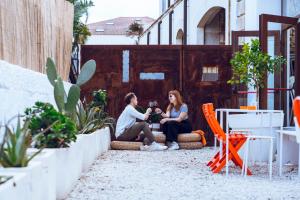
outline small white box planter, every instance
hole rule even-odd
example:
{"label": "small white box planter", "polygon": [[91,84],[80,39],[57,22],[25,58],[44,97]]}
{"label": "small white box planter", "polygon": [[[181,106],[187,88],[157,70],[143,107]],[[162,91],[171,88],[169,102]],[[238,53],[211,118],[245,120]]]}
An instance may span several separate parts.
{"label": "small white box planter", "polygon": [[82,168],[82,162],[83,152],[81,148],[83,142],[82,140],[79,136],[76,142],[71,144],[70,147],[66,148],[60,148],[52,149],[55,151],[56,157],[56,199],[65,199],[69,193],[72,189],[74,185],[77,181],[81,174]]}
{"label": "small white box planter", "polygon": [[[30,191],[30,199],[33,200],[39,200],[43,199],[44,194],[42,194],[43,188],[44,186],[41,178],[43,173],[42,168],[42,166],[40,162],[33,161],[29,163],[30,164],[26,167],[20,168],[0,168],[0,174],[3,173],[23,173],[28,174],[27,180],[28,178],[28,183]],[[20,200],[20,195],[19,198]]]}
{"label": "small white box planter", "polygon": [[99,130],[97,137],[98,137],[97,139],[99,147],[98,149],[98,153],[97,157],[101,155],[103,153],[109,150],[110,148],[111,138],[110,131],[111,130],[107,127],[104,128]]}
{"label": "small white box planter", "polygon": [[86,172],[93,163],[97,157],[101,155],[101,154],[109,149],[111,140],[110,137],[110,131],[108,127],[105,128],[101,129],[100,129],[90,134],[80,135],[83,141],[83,148],[82,146],[83,154],[83,158],[82,167],[84,172]]}
{"label": "small white box planter", "polygon": [[96,151],[96,136],[94,131],[93,133],[89,134],[87,134],[81,135],[83,142],[82,150],[83,152],[83,157],[82,168],[85,173],[93,163],[96,157],[97,152]]}
{"label": "small white box planter", "polygon": [[[42,168],[43,173],[41,178],[43,183],[43,190],[42,192],[43,196],[43,200],[55,200],[56,198],[56,163],[55,150],[51,149],[43,149],[42,152],[37,155],[33,160],[33,161],[37,161],[41,162]],[[38,149],[31,148],[33,149],[28,149],[28,153],[34,153],[38,151]]]}
{"label": "small white box planter", "polygon": [[30,182],[28,177],[29,175],[25,173],[18,173],[4,172],[0,172],[0,176],[12,176],[12,178],[0,185],[0,199],[3,200],[21,200],[19,199],[26,200],[32,200],[31,195],[32,197],[30,186]]}

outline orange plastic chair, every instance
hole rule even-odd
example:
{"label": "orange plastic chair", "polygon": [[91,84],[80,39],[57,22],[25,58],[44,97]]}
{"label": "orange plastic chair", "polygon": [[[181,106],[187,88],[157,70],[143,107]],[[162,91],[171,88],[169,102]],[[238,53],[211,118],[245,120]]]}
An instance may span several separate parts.
{"label": "orange plastic chair", "polygon": [[[214,108],[212,103],[206,103],[208,104],[203,104],[202,109],[205,117],[212,131],[220,143],[221,140],[222,142],[222,155],[220,151],[208,162],[207,166],[209,166],[213,173],[219,173],[226,164],[226,136],[215,116]],[[228,150],[229,148],[228,155],[228,161],[232,160],[234,164],[242,169],[243,167],[243,161],[238,154],[239,149],[244,145],[247,139],[247,135],[235,132],[230,134],[228,139],[229,143]],[[247,167],[247,173],[248,175],[252,175],[251,171]]]}
{"label": "orange plastic chair", "polygon": [[297,120],[299,127],[300,125],[300,97],[296,97],[293,102],[293,106],[294,112],[295,120]]}
{"label": "orange plastic chair", "polygon": [[240,106],[240,109],[245,110],[256,110],[256,106]]}

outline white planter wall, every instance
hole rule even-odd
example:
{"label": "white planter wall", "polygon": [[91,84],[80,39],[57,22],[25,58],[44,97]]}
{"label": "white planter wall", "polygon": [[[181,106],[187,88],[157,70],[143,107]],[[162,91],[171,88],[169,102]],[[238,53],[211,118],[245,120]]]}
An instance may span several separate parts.
{"label": "white planter wall", "polygon": [[[27,167],[19,168],[0,168],[0,174],[5,173],[24,173],[28,175],[26,179],[29,181],[26,183],[29,187],[30,195],[30,199],[33,200],[39,200],[43,199],[43,195],[45,195],[42,193],[44,185],[43,186],[43,181],[46,181],[42,179],[43,175],[42,166],[40,162],[37,162],[31,161]],[[20,195],[19,198],[17,199],[20,199]]]}
{"label": "white planter wall", "polygon": [[108,128],[98,130],[93,133],[86,135],[78,135],[77,141],[68,148],[54,149],[56,156],[56,199],[62,199],[66,198],[71,191],[74,185],[80,177],[82,172],[87,171],[94,161],[99,156],[104,152],[108,150],[110,146],[110,132]]}
{"label": "white planter wall", "polygon": [[[56,198],[56,187],[53,186],[56,184],[56,162],[55,151],[51,149],[45,149],[33,159],[33,161],[37,161],[41,163],[42,167],[42,175],[41,179],[43,179],[43,189],[42,187],[43,200],[55,200]],[[29,148],[28,153],[33,153],[39,150],[35,149],[30,149]]]}
{"label": "white planter wall", "polygon": [[[81,146],[79,144],[81,140],[79,138],[78,142],[77,142],[73,144],[68,148],[55,149],[56,159],[56,198],[58,199],[62,199],[66,198],[69,193],[76,182],[80,175],[79,174],[81,170],[82,166],[81,161],[82,163],[82,149],[78,148]],[[79,153],[79,155],[76,154]]]}
{"label": "white planter wall", "polygon": [[29,175],[25,173],[20,173],[4,172],[0,172],[0,176],[13,176],[13,178],[6,182],[0,185],[0,199],[3,200],[15,200],[20,199],[21,196],[22,198],[22,200],[31,200],[30,181],[28,177]]}

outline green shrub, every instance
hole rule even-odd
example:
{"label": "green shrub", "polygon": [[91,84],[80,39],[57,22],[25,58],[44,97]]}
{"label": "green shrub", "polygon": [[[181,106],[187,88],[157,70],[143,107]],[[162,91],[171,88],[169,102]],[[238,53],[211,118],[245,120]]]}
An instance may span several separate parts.
{"label": "green shrub", "polygon": [[76,141],[76,135],[77,131],[75,123],[68,117],[57,111],[52,105],[48,103],[36,102],[32,108],[27,108],[25,112],[27,119],[30,120],[29,128],[31,129],[33,137],[40,132],[44,130],[48,127],[51,126],[49,130],[38,136],[35,145],[35,147],[39,148],[43,147],[52,148],[58,148],[69,147],[70,143]]}
{"label": "green shrub", "polygon": [[105,90],[99,89],[101,90],[95,91],[92,93],[93,97],[93,99],[91,103],[90,102],[90,107],[99,107],[103,110],[104,110],[106,105],[107,105],[107,91]]}

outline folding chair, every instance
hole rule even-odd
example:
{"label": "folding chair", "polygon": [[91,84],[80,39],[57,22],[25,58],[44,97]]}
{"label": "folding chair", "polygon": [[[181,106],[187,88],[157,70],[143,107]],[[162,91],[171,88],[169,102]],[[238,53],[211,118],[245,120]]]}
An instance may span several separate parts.
{"label": "folding chair", "polygon": [[[226,164],[226,135],[222,129],[215,116],[213,105],[212,103],[207,103],[209,104],[203,104],[202,109],[205,117],[211,129],[218,140],[219,142],[222,141],[222,150],[217,153],[209,162],[206,166],[209,166],[213,173],[219,173]],[[229,148],[228,155],[228,161],[232,160],[234,164],[242,169],[243,167],[243,161],[238,154],[239,149],[244,145],[247,139],[247,135],[235,132],[234,133],[228,134],[228,150]],[[248,176],[249,175],[253,175],[252,174],[248,167],[247,168],[246,167]]]}
{"label": "folding chair", "polygon": [[[298,143],[300,144],[300,126],[299,128],[300,124],[300,96],[299,96],[295,98],[293,102],[293,103],[294,119],[296,131],[296,138]],[[299,157],[300,159],[300,154]],[[299,162],[300,164],[300,161]]]}

